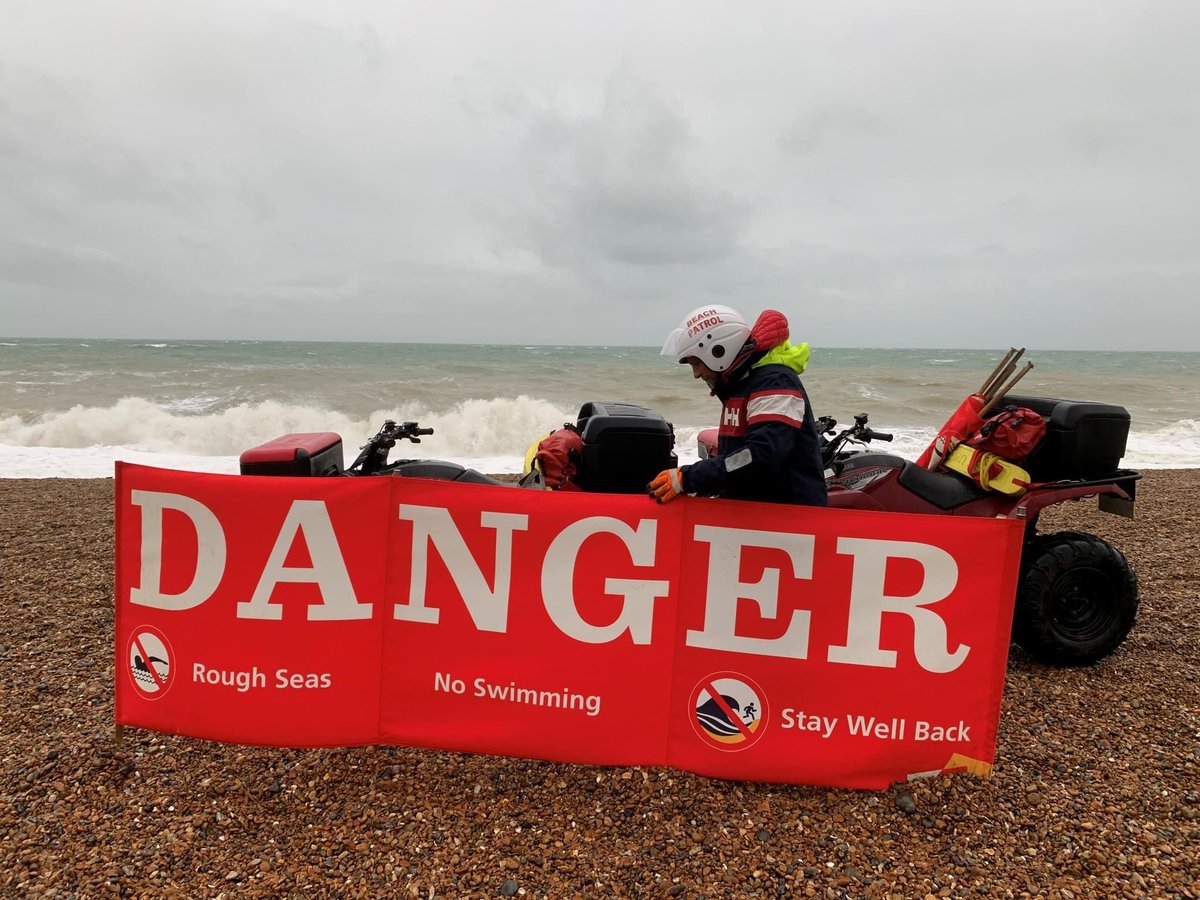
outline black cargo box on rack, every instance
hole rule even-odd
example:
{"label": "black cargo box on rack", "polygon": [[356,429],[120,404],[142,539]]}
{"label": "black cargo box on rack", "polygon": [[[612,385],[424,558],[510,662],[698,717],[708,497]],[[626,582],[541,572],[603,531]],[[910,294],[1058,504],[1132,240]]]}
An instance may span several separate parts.
{"label": "black cargo box on rack", "polygon": [[239,458],[241,475],[253,475],[313,477],[339,475],[343,472],[343,454],[341,437],[337,433],[298,433],[288,434],[243,452]]}
{"label": "black cargo box on rack", "polygon": [[582,463],[574,480],[584,491],[618,493],[639,493],[645,491],[650,480],[661,471],[678,465],[674,447],[673,426],[658,413],[637,405],[617,402],[588,402],[581,407],[577,421],[584,447]]}
{"label": "black cargo box on rack", "polygon": [[1125,453],[1131,418],[1129,412],[1123,407],[1104,403],[1013,395],[1008,395],[998,402],[992,412],[997,412],[1008,406],[1026,407],[1046,418],[1047,432],[1041,443],[1021,465],[1037,481],[1092,478],[1116,471]]}

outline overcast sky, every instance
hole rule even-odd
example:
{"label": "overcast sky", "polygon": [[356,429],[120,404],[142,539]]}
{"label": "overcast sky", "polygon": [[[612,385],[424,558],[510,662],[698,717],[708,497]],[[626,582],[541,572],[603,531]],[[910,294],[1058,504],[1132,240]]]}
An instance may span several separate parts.
{"label": "overcast sky", "polygon": [[337,2],[226,0],[0,0],[0,335],[657,344],[690,308],[711,302],[787,312],[795,336],[823,346],[997,347],[1200,350],[1200,2],[721,2]]}

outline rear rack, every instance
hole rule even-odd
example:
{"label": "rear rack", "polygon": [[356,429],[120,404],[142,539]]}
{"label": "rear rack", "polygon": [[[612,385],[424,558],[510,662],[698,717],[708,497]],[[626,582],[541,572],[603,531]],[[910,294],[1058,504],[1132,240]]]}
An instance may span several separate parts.
{"label": "rear rack", "polygon": [[1101,487],[1114,484],[1122,488],[1129,496],[1130,501],[1135,499],[1136,489],[1136,482],[1142,478],[1142,473],[1134,470],[1122,469],[1105,475],[1090,478],[1070,479],[1064,479],[1035,483],[1034,487],[1041,488],[1068,488]]}

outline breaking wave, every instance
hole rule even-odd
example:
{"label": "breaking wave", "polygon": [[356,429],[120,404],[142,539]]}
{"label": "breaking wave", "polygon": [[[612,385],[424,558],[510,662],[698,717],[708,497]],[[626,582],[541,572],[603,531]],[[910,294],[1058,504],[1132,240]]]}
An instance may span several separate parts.
{"label": "breaking wave", "polygon": [[[93,477],[95,466],[83,463],[86,448],[110,448],[118,458],[161,457],[166,466],[176,457],[203,458],[221,458],[223,470],[236,467],[236,457],[244,450],[290,432],[335,432],[342,436],[347,462],[385,420],[417,421],[435,431],[420,444],[401,443],[392,457],[452,459],[485,471],[518,471],[526,450],[534,440],[574,419],[578,411],[543,399],[520,396],[512,398],[465,400],[440,409],[411,402],[358,417],[317,405],[272,402],[243,403],[215,411],[193,411],[204,404],[159,405],[140,397],[127,397],[109,406],[78,406],[28,419],[15,415],[0,418],[0,448],[11,448],[0,453],[0,477],[37,477],[38,467],[53,456],[57,475]],[[1200,468],[1200,420],[1184,419],[1162,427],[1131,432],[1123,465],[1133,468]],[[934,427],[897,426],[882,416],[872,417],[872,427],[895,435],[894,442],[872,444],[870,449],[914,459],[935,435]],[[676,447],[681,463],[695,461],[697,435],[708,423],[674,423]],[[16,448],[41,448],[37,455]],[[73,468],[72,458],[82,462]]]}
{"label": "breaking wave", "polygon": [[385,420],[418,421],[436,432],[418,445],[403,443],[405,457],[438,456],[468,457],[523,453],[532,440],[574,418],[576,410],[563,410],[545,401],[523,397],[505,399],[464,401],[444,409],[431,409],[414,403],[378,410],[361,419],[322,407],[269,402],[241,404],[218,411],[195,414],[176,408],[166,408],[139,397],[128,397],[105,407],[77,406],[28,421],[16,415],[0,419],[0,444],[27,447],[85,448],[95,446],[116,446],[151,452],[230,456],[289,432],[338,432],[347,446],[358,446],[377,431]]}

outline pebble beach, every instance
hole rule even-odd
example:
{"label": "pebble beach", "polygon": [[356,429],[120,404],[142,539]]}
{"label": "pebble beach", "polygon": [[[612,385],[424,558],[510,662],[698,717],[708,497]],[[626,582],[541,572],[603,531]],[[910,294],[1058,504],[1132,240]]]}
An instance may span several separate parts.
{"label": "pebble beach", "polygon": [[0,895],[19,897],[866,897],[1125,897],[1200,898],[1200,580],[1200,469],[1148,471],[1140,483],[1135,521],[1101,514],[1092,499],[1044,512],[1040,531],[1087,530],[1123,550],[1140,578],[1141,610],[1134,632],[1115,655],[1089,668],[1054,669],[1035,663],[1015,646],[1010,655],[994,773],[986,779],[957,775],[899,784],[882,793],[719,781],[664,768],[602,768],[381,746],[299,751],[226,745],[127,729],[118,743],[113,728],[113,481],[106,479],[1,479],[0,492]]}

